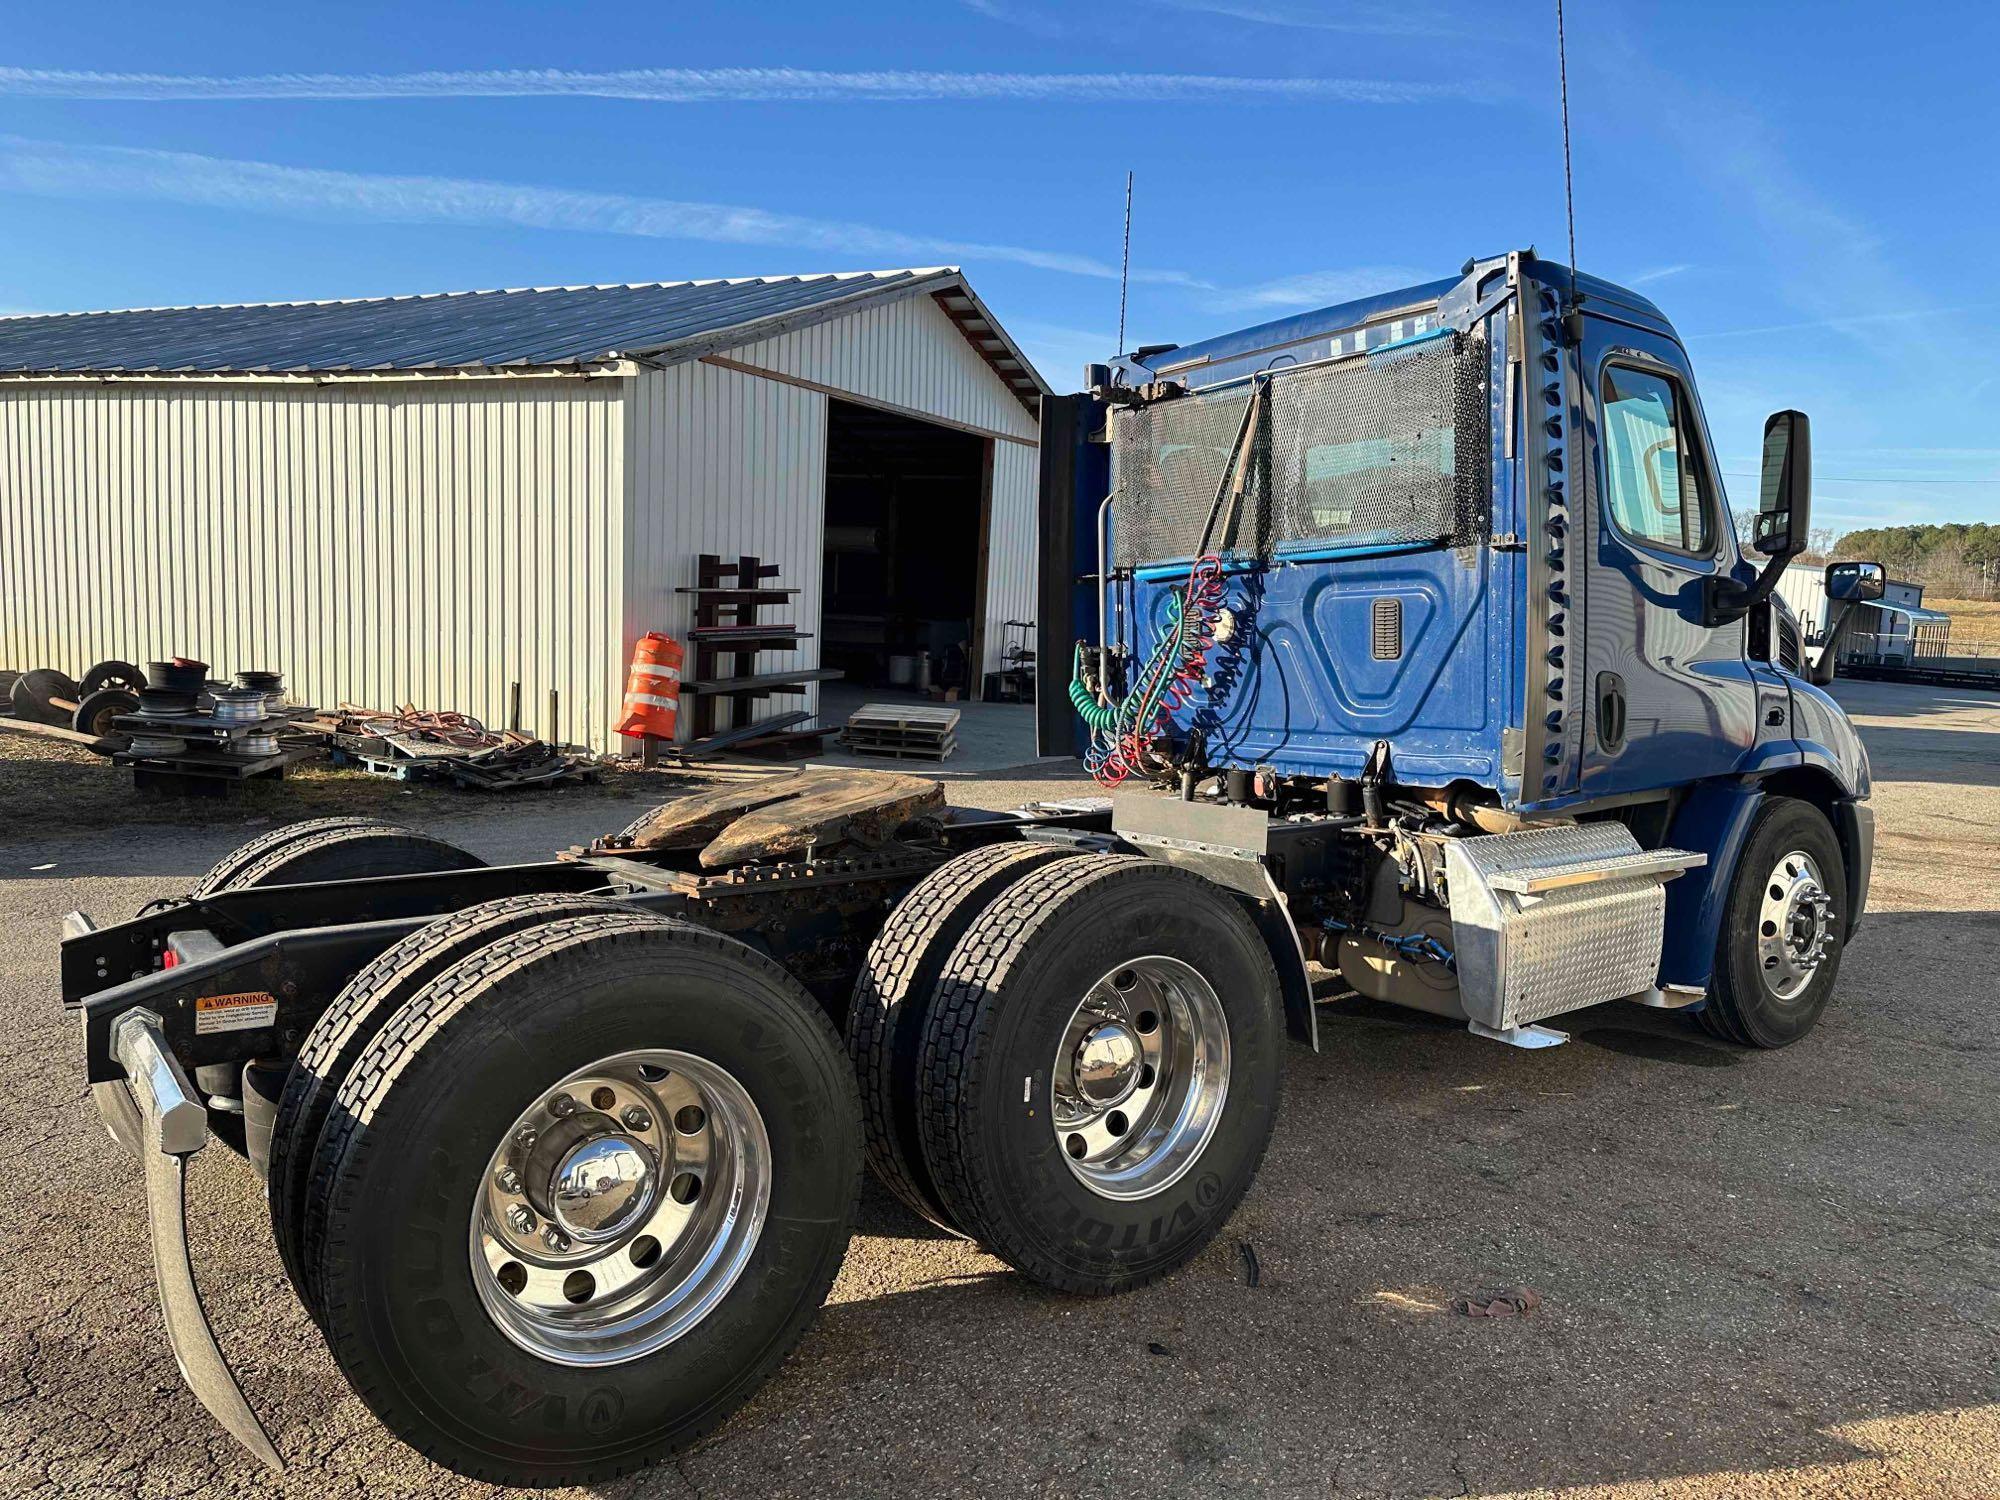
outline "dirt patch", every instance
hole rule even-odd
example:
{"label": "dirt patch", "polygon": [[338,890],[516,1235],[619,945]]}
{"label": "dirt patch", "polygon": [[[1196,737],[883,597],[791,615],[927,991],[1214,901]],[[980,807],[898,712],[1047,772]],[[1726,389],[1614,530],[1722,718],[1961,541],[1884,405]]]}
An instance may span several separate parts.
{"label": "dirt patch", "polygon": [[82,747],[39,738],[0,725],[0,838],[12,833],[102,830],[125,826],[200,823],[216,818],[292,820],[331,815],[371,815],[401,821],[424,815],[502,813],[528,805],[634,797],[657,786],[661,801],[716,783],[713,774],[609,765],[601,767],[596,781],[501,793],[486,793],[447,786],[403,782],[311,761],[292,766],[284,779],[252,778],[221,799],[139,791],[129,772]]}

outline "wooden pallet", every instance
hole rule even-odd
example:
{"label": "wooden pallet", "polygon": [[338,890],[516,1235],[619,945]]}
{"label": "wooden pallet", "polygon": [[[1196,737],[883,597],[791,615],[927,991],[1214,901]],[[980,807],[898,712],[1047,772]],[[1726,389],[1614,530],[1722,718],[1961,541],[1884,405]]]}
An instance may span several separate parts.
{"label": "wooden pallet", "polygon": [[235,786],[248,779],[266,775],[282,778],[290,764],[318,753],[315,746],[293,745],[268,756],[246,757],[217,750],[193,748],[171,757],[139,757],[120,750],[111,757],[114,763],[132,769],[135,789],[201,796],[226,796]]}
{"label": "wooden pallet", "polygon": [[957,748],[955,736],[949,735],[930,741],[910,741],[888,738],[878,740],[864,736],[859,737],[850,729],[843,737],[846,748],[853,754],[872,758],[917,759],[940,761],[950,757]]}
{"label": "wooden pallet", "polygon": [[848,748],[858,755],[944,760],[956,750],[956,728],[961,717],[959,709],[924,705],[869,703],[849,715],[844,736]]}

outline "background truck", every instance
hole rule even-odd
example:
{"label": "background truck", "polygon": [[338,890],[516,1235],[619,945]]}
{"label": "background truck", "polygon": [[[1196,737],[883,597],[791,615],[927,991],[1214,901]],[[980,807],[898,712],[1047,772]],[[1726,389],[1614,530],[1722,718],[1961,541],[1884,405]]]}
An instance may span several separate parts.
{"label": "background truck", "polygon": [[[110,927],[68,918],[61,972],[105,1123],[143,1162],[165,1321],[190,1386],[228,1428],[274,1466],[279,1459],[202,1316],[184,1229],[185,1159],[215,1136],[263,1173],[279,1254],[353,1389],[400,1436],[459,1472],[510,1484],[596,1481],[676,1449],[722,1421],[797,1343],[841,1264],[864,1159],[911,1209],[1055,1289],[1114,1293],[1179,1268],[1212,1238],[1248,1189],[1273,1129],[1284,1039],[1320,1046],[1312,961],[1360,992],[1525,1048],[1561,1042],[1551,1018],[1612,998],[1686,1010],[1730,1042],[1781,1047],[1812,1029],[1865,902],[1872,843],[1866,756],[1840,709],[1787,660],[1770,587],[1807,533],[1809,429],[1796,411],[1768,422],[1752,560],[1739,549],[1683,347],[1650,302],[1519,253],[1468,263],[1459,277],[1092,369],[1090,392],[1044,404],[1043,661],[1074,660],[1070,696],[1040,704],[1045,742],[1077,743],[1111,795],[997,813],[953,808],[923,779],[812,772],[671,802],[619,833],[545,863],[496,868],[412,831],[346,818],[277,830],[226,857],[190,895]],[[1880,569],[1861,564],[1828,581],[1845,599],[1880,591]]]}

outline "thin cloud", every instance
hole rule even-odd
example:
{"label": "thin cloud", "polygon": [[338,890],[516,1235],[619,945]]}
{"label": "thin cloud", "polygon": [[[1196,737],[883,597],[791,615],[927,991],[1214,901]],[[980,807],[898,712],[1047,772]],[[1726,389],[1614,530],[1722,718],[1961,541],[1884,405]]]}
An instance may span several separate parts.
{"label": "thin cloud", "polygon": [[1330,13],[1289,6],[1252,3],[1247,0],[1155,0],[1167,9],[1277,28],[1355,34],[1403,36],[1443,36],[1466,32],[1470,27],[1450,24],[1443,17],[1400,6],[1345,5]]}
{"label": "thin cloud", "polygon": [[1026,10],[1011,4],[1003,4],[998,0],[960,0],[961,6],[989,20],[1019,28],[1038,36],[1047,37],[1060,34],[1063,28],[1054,20],[1037,12]]}
{"label": "thin cloud", "polygon": [[1629,287],[1636,287],[1649,284],[1682,274],[1693,268],[1691,263],[1682,262],[1654,268],[1641,272],[1626,279],[1625,284]]}
{"label": "thin cloud", "polygon": [[1499,91],[1479,82],[1152,73],[1051,74],[896,70],[827,71],[786,68],[643,69],[587,71],[545,69],[439,70],[407,73],[206,75],[38,69],[0,66],[0,95],[87,100],[340,100],[583,97],[684,104],[716,102],[1170,102],[1272,99],[1384,105],[1427,103],[1449,98],[1487,101]]}
{"label": "thin cloud", "polygon": [[1909,308],[1687,334],[1689,339],[1720,339],[1823,330],[1859,334],[1879,325],[1903,324],[1943,317],[1956,317],[2000,307],[2000,303],[1985,302],[1951,307],[1927,307]]}
{"label": "thin cloud", "polygon": [[1297,274],[1241,288],[1220,289],[1203,300],[1217,310],[1252,309],[1316,308],[1328,306],[1436,279],[1434,275],[1400,266],[1365,266]]}
{"label": "thin cloud", "polygon": [[[578,231],[735,244],[771,245],[904,262],[1001,261],[1064,274],[1116,280],[1119,267],[1092,257],[982,241],[916,234],[859,223],[772,212],[755,207],[433,176],[402,176],[307,168],[154,149],[75,145],[0,135],[0,190],[58,198],[135,199],[320,220],[438,223]],[[1210,284],[1177,269],[1134,269],[1133,282],[1207,289]]]}

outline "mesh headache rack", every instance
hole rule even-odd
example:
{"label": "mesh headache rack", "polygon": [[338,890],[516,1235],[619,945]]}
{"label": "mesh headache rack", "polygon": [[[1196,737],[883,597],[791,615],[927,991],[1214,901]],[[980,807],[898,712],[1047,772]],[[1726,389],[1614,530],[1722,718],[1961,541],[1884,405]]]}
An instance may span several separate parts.
{"label": "mesh headache rack", "polygon": [[[1443,329],[1362,355],[1270,373],[1260,397],[1251,383],[1119,411],[1113,415],[1113,556],[1120,569],[1191,559],[1204,548],[1226,556],[1264,559],[1362,547],[1471,542],[1483,538],[1489,526],[1487,343],[1480,338]],[[1216,499],[1225,482],[1242,492],[1216,512]]]}

